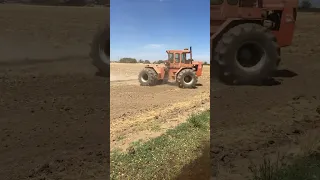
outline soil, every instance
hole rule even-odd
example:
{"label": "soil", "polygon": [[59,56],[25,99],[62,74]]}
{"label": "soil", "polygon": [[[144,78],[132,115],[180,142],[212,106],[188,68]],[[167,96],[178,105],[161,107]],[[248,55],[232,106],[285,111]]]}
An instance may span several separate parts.
{"label": "soil", "polygon": [[109,84],[107,79],[95,76],[96,71],[88,57],[90,44],[94,34],[99,26],[104,26],[107,22],[109,10],[105,8],[84,8],[62,7],[28,6],[18,5],[0,5],[0,24],[4,27],[0,31],[0,136],[1,143],[0,150],[0,179],[12,180],[37,179],[108,179],[109,144],[108,133],[109,124],[108,120],[109,108],[108,89]]}
{"label": "soil", "polygon": [[313,150],[320,150],[320,113],[320,64],[319,60],[320,44],[316,37],[320,30],[320,26],[312,22],[320,21],[320,15],[313,13],[299,13],[297,25],[293,45],[282,50],[282,63],[273,80],[261,86],[241,86],[235,87],[225,86],[217,82],[213,77],[210,86],[224,88],[219,91],[212,90],[211,93],[211,152],[211,167],[212,174],[215,179],[228,180],[234,180],[249,179],[250,175],[249,168],[256,164],[262,163],[264,158],[269,158],[274,161],[278,156],[283,158],[287,161],[294,156],[303,154]]}
{"label": "soil", "polygon": [[111,82],[110,87],[110,127],[111,149],[119,149],[126,150],[131,143],[138,140],[145,140],[158,136],[170,128],[172,128],[183,122],[192,114],[209,109],[210,97],[209,93],[210,91],[210,66],[204,66],[203,75],[199,77],[198,84],[196,89],[181,89],[174,83],[167,83],[152,87],[148,87],[140,86],[137,78],[140,71],[144,68],[145,64],[133,64],[111,63],[111,71],[110,78]]}

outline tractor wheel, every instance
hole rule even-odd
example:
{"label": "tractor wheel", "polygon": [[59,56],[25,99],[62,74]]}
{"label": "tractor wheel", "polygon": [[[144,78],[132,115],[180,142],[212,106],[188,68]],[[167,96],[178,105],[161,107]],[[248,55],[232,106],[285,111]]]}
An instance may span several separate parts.
{"label": "tractor wheel", "polygon": [[181,71],[177,76],[177,80],[176,80],[179,86],[179,87],[186,88],[195,88],[196,86],[196,82],[197,84],[198,79],[195,73],[192,69],[185,69]]}
{"label": "tractor wheel", "polygon": [[139,77],[139,81],[141,86],[153,86],[157,84],[158,82],[157,74],[154,69],[149,68],[145,68],[140,72]]}
{"label": "tractor wheel", "polygon": [[280,61],[280,57],[279,55],[280,49],[273,34],[266,28],[257,24],[251,23],[245,23],[237,26],[231,29],[223,35],[221,40],[218,43],[214,51],[214,59],[219,66],[219,73],[220,79],[227,84],[252,84],[260,82],[265,79],[270,77],[275,70]]}
{"label": "tractor wheel", "polygon": [[92,59],[92,63],[99,71],[98,73],[103,76],[108,77],[110,77],[110,32],[109,27],[105,27],[107,28],[101,29],[99,30],[94,36],[91,48],[90,56]]}

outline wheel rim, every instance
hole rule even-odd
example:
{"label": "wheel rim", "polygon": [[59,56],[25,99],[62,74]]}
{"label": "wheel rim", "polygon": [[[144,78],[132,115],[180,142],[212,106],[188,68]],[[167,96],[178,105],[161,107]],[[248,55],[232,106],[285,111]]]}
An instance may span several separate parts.
{"label": "wheel rim", "polygon": [[192,84],[193,80],[194,79],[190,76],[185,76],[183,79],[184,83],[187,84]]}
{"label": "wheel rim", "polygon": [[238,49],[236,55],[236,59],[239,64],[240,65],[245,68],[251,68],[259,65],[266,57],[266,53],[262,46],[259,44],[255,42],[244,42]]}
{"label": "wheel rim", "polygon": [[99,45],[99,54],[100,58],[104,63],[109,64],[110,60],[110,56],[109,58],[110,52],[110,46],[107,40],[104,43],[100,44]]}
{"label": "wheel rim", "polygon": [[148,75],[146,73],[142,75],[141,78],[141,79],[143,82],[147,82],[148,80]]}

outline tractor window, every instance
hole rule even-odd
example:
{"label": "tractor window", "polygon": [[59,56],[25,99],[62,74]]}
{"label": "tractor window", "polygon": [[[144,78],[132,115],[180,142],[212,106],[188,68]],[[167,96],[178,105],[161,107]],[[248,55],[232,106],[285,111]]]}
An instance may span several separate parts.
{"label": "tractor window", "polygon": [[181,59],[181,63],[186,63],[186,57],[187,59],[186,53],[182,53]]}
{"label": "tractor window", "polygon": [[178,63],[180,62],[180,55],[181,54],[177,53],[175,55],[175,62]]}
{"label": "tractor window", "polygon": [[219,5],[223,3],[223,0],[210,0],[210,4],[213,5]]}
{"label": "tractor window", "polygon": [[168,55],[168,59],[170,63],[173,63],[174,58],[173,53],[169,53]]}

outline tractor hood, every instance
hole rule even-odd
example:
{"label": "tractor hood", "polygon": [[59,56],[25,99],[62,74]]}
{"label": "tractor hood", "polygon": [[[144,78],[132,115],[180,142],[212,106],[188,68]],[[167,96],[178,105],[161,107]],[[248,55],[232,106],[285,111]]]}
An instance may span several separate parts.
{"label": "tractor hood", "polygon": [[202,65],[204,63],[200,61],[193,61],[192,64],[195,65]]}

